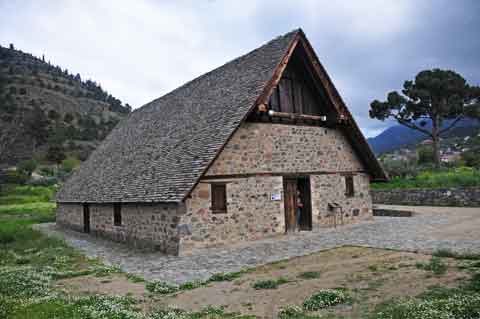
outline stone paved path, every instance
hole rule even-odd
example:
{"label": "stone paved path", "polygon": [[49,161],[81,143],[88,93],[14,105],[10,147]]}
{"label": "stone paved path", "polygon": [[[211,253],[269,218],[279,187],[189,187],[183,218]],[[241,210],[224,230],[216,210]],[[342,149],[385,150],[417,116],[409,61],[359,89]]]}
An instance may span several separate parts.
{"label": "stone paved path", "polygon": [[141,252],[111,241],[68,230],[57,229],[54,224],[46,224],[36,225],[37,229],[50,235],[62,237],[67,243],[83,252],[90,257],[98,257],[107,264],[119,266],[123,271],[142,276],[147,280],[158,280],[173,283],[181,283],[194,280],[204,280],[216,273],[238,271],[242,269],[342,246],[349,245],[421,252],[429,253],[438,249],[448,249],[458,252],[480,253],[480,208],[408,207],[416,213],[413,217],[375,217],[374,220],[359,224],[319,230],[245,243],[234,247],[199,250],[189,256],[173,257],[154,252]]}

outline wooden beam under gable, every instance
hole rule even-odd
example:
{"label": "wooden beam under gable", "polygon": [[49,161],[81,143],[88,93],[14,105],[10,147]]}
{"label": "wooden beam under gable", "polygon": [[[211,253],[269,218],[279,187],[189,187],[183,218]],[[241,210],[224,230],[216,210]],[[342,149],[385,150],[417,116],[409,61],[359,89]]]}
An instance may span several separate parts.
{"label": "wooden beam under gable", "polygon": [[261,95],[256,99],[256,105],[262,105],[260,104],[268,105],[270,97],[272,94],[275,88],[279,83],[284,71],[287,66],[290,59],[300,39],[299,34],[297,34],[294,39],[291,43],[285,55],[274,71],[272,78],[270,80],[265,87]]}

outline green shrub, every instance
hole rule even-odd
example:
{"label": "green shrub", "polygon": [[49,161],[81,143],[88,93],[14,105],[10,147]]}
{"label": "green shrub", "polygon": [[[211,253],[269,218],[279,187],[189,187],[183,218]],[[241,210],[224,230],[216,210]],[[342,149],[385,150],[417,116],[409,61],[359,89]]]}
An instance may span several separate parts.
{"label": "green shrub", "polygon": [[306,271],[308,272],[303,272],[298,275],[299,278],[306,279],[315,279],[320,278],[321,274],[320,272],[316,271]]}
{"label": "green shrub", "polygon": [[372,183],[372,189],[404,189],[427,188],[467,187],[480,186],[480,170],[467,167],[460,167],[458,168],[447,169],[432,171],[424,171],[415,177],[407,178],[394,177],[387,183]]}
{"label": "green shrub", "polygon": [[468,150],[470,151],[463,152],[461,155],[462,159],[468,167],[475,167],[480,168],[480,158],[478,155],[478,150]]}
{"label": "green shrub", "polygon": [[192,281],[190,282],[186,282],[180,285],[179,288],[181,290],[190,290],[198,288],[204,285],[205,285],[205,283],[201,281]]}
{"label": "green shrub", "polygon": [[278,318],[281,319],[289,319],[304,318],[305,314],[302,308],[298,306],[288,306],[286,307],[281,309],[279,313],[278,314]]}
{"label": "green shrub", "polygon": [[22,185],[26,183],[29,179],[30,177],[22,172],[15,170],[8,170],[6,174],[6,183],[13,184],[18,184]]}
{"label": "green shrub", "polygon": [[158,281],[152,281],[154,282],[149,282],[146,284],[146,288],[149,292],[159,294],[170,294],[179,291],[179,287],[177,286],[171,285],[167,283]]}
{"label": "green shrub", "polygon": [[243,271],[238,271],[240,272],[221,273],[215,274],[211,276],[208,280],[208,282],[230,281],[232,281],[240,277],[243,273]]}
{"label": "green shrub", "polygon": [[469,283],[464,286],[464,290],[465,289],[468,291],[472,291],[476,293],[480,293],[480,273],[477,273],[473,275],[473,276],[469,282]]}
{"label": "green shrub", "polygon": [[55,169],[49,166],[44,166],[39,169],[41,174],[41,175],[51,177],[55,175]]}
{"label": "green shrub", "polygon": [[263,289],[275,289],[279,287],[277,286],[290,282],[285,278],[281,277],[275,280],[267,279],[269,280],[262,280],[258,281],[253,284],[253,288],[258,290]]}
{"label": "green shrub", "polygon": [[472,253],[457,253],[447,249],[440,249],[435,251],[431,254],[434,256],[440,257],[453,258],[463,260],[480,260],[480,254]]}
{"label": "green shrub", "polygon": [[75,169],[79,166],[81,162],[78,159],[71,157],[64,159],[61,164],[62,170],[68,173],[72,172]]}
{"label": "green shrub", "polygon": [[30,160],[26,160],[21,162],[17,165],[17,170],[22,173],[28,176],[31,176],[32,172],[37,168],[38,164],[37,160],[31,159]]}
{"label": "green shrub", "polygon": [[309,298],[303,303],[303,307],[305,310],[314,311],[318,310],[343,303],[348,300],[347,294],[344,289],[322,289],[313,295]]}
{"label": "green shrub", "polygon": [[421,164],[433,163],[434,161],[434,155],[433,148],[429,146],[426,146],[418,148],[417,152],[418,154],[418,163]]}
{"label": "green shrub", "polygon": [[439,257],[433,256],[432,257],[429,262],[430,263],[423,264],[425,263],[417,263],[416,266],[417,268],[422,269],[429,271],[431,271],[436,275],[440,275],[444,274],[447,270],[447,266]]}

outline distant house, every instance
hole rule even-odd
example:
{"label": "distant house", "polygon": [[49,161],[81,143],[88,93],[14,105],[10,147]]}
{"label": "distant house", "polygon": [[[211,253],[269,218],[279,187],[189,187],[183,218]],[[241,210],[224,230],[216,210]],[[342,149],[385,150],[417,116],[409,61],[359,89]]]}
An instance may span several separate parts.
{"label": "distant house", "polygon": [[[303,32],[296,30],[271,41],[257,49],[195,79],[138,109],[121,122],[63,186],[58,193],[57,225],[67,227],[139,246],[150,246],[170,254],[181,254],[195,248],[225,245],[272,236],[295,230],[309,230],[332,222],[332,218],[338,218],[337,222],[348,223],[372,217],[372,204],[369,192],[369,181],[385,180],[386,176]],[[296,208],[303,205],[297,223]]]}
{"label": "distant house", "polygon": [[430,139],[426,139],[424,140],[419,144],[424,145],[432,145],[433,143],[434,142]]}

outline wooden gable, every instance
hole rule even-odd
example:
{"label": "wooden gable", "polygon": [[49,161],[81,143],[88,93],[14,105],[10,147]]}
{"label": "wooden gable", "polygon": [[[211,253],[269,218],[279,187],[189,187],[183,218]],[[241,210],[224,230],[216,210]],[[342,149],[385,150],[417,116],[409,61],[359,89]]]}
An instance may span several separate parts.
{"label": "wooden gable", "polygon": [[[258,110],[250,114],[249,120],[253,121],[285,123],[305,124],[334,127],[338,120],[338,114],[318,76],[303,44],[299,44],[295,46],[282,69],[278,79],[272,88],[264,110]],[[271,111],[276,112],[275,116],[270,116],[267,111]]]}
{"label": "wooden gable", "polygon": [[325,115],[328,110],[326,99],[320,94],[316,90],[313,80],[305,68],[302,64],[300,54],[293,54],[293,56],[282,75],[278,84],[274,89],[270,98],[268,105],[271,110],[279,112],[313,115]]}

